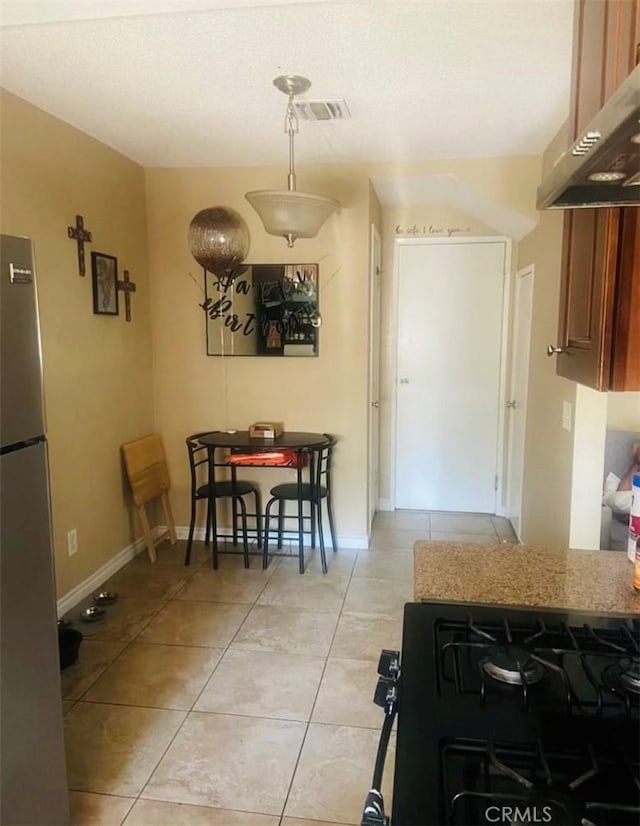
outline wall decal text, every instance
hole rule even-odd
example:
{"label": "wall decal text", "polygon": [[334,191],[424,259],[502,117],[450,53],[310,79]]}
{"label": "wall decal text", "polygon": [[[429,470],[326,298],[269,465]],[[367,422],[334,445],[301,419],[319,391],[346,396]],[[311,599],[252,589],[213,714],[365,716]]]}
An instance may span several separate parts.
{"label": "wall decal text", "polygon": [[471,228],[467,226],[449,226],[445,227],[432,224],[427,225],[425,224],[420,225],[416,224],[409,226],[404,226],[397,224],[395,230],[395,234],[399,236],[442,236],[451,237],[455,235],[466,234],[471,232]]}

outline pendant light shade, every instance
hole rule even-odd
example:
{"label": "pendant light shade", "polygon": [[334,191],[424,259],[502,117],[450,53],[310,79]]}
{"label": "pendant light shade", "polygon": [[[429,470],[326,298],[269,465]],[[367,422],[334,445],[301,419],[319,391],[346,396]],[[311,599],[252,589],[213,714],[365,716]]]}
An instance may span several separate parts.
{"label": "pendant light shade", "polygon": [[285,119],[285,130],[289,137],[289,169],[287,190],[262,190],[249,192],[244,195],[260,217],[267,233],[282,236],[286,239],[289,247],[293,247],[296,239],[315,237],[323,224],[332,213],[340,209],[340,204],[337,200],[296,190],[296,177],[294,163],[294,136],[298,131],[298,121],[293,102],[295,95],[308,90],[312,84],[308,79],[298,76],[287,75],[276,78],[273,82],[278,89],[288,95],[288,104]]}
{"label": "pendant light shade", "polygon": [[217,276],[232,277],[248,254],[250,243],[249,231],[246,223],[240,214],[228,207],[212,207],[199,211],[191,221],[188,233],[188,242],[191,253],[197,262],[207,270]]}
{"label": "pendant light shade", "polygon": [[316,236],[320,228],[331,214],[340,208],[340,204],[336,200],[316,195],[295,191],[264,190],[245,193],[246,198],[259,215],[267,233],[284,236],[292,247],[296,238],[311,238]]}

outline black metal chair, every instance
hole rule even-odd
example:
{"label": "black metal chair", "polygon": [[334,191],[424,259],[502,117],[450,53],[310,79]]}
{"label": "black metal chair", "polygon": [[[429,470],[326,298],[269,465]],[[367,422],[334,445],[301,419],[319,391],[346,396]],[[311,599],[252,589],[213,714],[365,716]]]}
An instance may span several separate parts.
{"label": "black metal chair", "polygon": [[[327,441],[318,447],[308,449],[310,482],[301,482],[299,491],[298,483],[286,483],[277,485],[270,490],[271,498],[266,505],[263,550],[263,568],[267,569],[269,562],[268,550],[270,529],[271,508],[278,503],[278,548],[282,547],[285,520],[289,518],[298,520],[299,532],[303,531],[303,520],[310,521],[310,530],[303,532],[311,534],[311,547],[315,549],[315,534],[317,525],[323,574],[327,572],[327,568],[323,525],[322,502],[325,500],[332,541],[333,553],[337,552],[337,544],[331,494],[331,466],[333,449],[336,443],[336,438],[329,434],[323,434]],[[309,503],[309,516],[299,512],[294,515],[285,513],[286,502]],[[299,572],[304,574],[304,551],[300,545],[299,554]]]}
{"label": "black metal chair", "polygon": [[191,486],[191,511],[189,532],[185,560],[186,567],[190,564],[193,538],[195,527],[197,501],[207,500],[207,508],[205,538],[205,544],[209,544],[210,534],[212,541],[212,562],[214,570],[218,568],[217,522],[214,511],[218,499],[231,498],[233,507],[233,543],[237,544],[238,535],[237,526],[237,509],[239,505],[241,515],[244,561],[245,569],[250,567],[248,539],[247,513],[244,495],[253,494],[255,499],[255,513],[258,547],[262,543],[261,526],[261,501],[259,488],[253,483],[236,479],[236,467],[231,468],[232,480],[217,481],[213,485],[211,478],[211,464],[214,460],[206,446],[200,443],[199,438],[206,433],[199,433],[189,436],[186,440],[190,466]]}

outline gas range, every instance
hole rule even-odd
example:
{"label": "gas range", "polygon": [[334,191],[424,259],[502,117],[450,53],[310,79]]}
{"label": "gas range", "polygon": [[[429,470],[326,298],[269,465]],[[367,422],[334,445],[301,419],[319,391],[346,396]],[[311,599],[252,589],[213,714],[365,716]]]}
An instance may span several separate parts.
{"label": "gas range", "polygon": [[[405,606],[402,652],[400,658],[387,651],[382,659],[376,700],[386,708],[381,747],[385,748],[395,711],[398,715],[396,758],[391,820],[394,826],[441,826],[536,823],[589,826],[638,824],[640,820],[640,620],[617,616],[440,603],[416,603]],[[380,760],[363,824],[385,823],[382,799],[378,795]]]}

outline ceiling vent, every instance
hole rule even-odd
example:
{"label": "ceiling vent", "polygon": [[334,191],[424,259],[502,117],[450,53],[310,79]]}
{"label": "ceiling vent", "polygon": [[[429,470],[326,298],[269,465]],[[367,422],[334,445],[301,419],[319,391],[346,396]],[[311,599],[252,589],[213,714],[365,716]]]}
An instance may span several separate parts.
{"label": "ceiling vent", "polygon": [[296,100],[294,104],[295,111],[298,117],[305,120],[314,121],[343,120],[348,119],[351,117],[347,104],[344,100]]}

